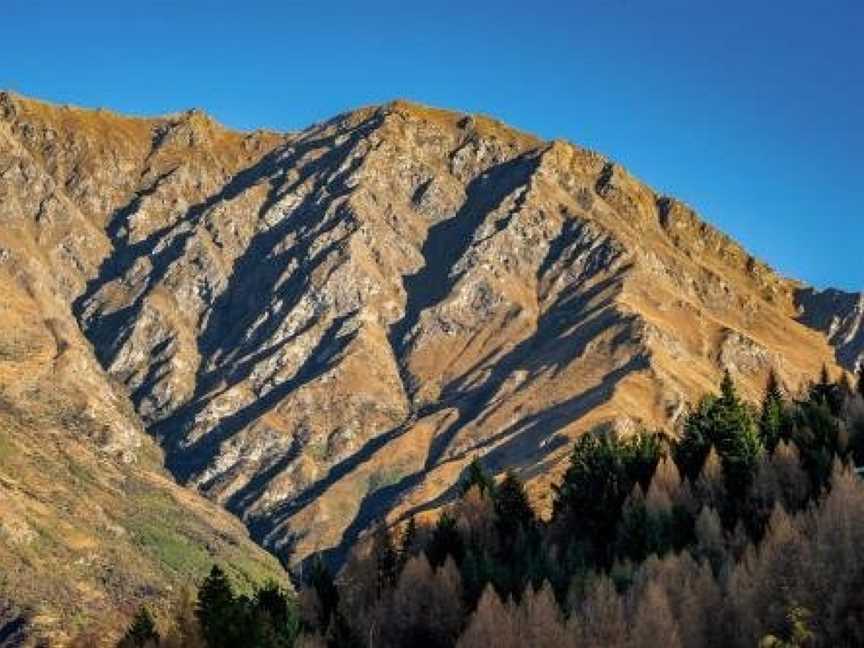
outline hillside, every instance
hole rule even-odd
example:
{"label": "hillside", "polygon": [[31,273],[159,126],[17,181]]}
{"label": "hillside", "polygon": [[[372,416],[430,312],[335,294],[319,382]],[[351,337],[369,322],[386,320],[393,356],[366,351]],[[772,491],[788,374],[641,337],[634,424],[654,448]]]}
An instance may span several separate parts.
{"label": "hillside", "polygon": [[[836,374],[835,356],[851,370],[861,340],[825,333],[834,306],[820,302],[818,318],[801,298],[806,287],[778,275],[677,200],[659,195],[606,157],[563,141],[544,142],[483,116],[466,115],[400,102],[357,110],[292,134],[232,132],[197,110],[152,120],[56,106],[2,94],[0,114],[3,267],[30,267],[43,274],[52,305],[34,304],[35,318],[55,317],[67,327],[70,351],[89,353],[74,321],[95,349],[93,398],[102,399],[109,379],[133,402],[129,426],[141,422],[161,444],[173,476],[243,518],[257,541],[295,563],[322,549],[337,557],[376,519],[431,509],[450,499],[457,476],[476,455],[492,473],[515,466],[537,494],[561,474],[570,441],[599,423],[626,429],[675,425],[688,403],[714,387],[727,368],[750,399],[758,396],[771,369],[793,391],[827,363]],[[52,365],[27,353],[40,368]]]}
{"label": "hillside", "polygon": [[169,603],[186,587],[197,583],[215,562],[230,564],[239,582],[247,587],[268,579],[286,579],[277,559],[252,543],[244,526],[216,505],[177,484],[164,468],[163,453],[146,433],[123,387],[103,371],[71,313],[70,301],[109,248],[102,233],[84,217],[50,174],[50,163],[31,157],[11,135],[7,121],[0,122],[0,645],[15,644],[23,636],[62,645],[81,629],[103,628],[101,637],[110,640],[142,602],[155,596]]}

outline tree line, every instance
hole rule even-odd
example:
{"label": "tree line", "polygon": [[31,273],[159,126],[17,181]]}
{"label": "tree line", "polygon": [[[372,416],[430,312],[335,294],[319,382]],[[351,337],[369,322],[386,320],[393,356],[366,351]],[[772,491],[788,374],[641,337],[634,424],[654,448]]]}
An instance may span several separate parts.
{"label": "tree line", "polygon": [[624,435],[600,428],[577,439],[561,482],[551,487],[552,517],[542,521],[532,507],[524,484],[514,470],[495,480],[477,457],[464,472],[457,499],[430,526],[410,518],[390,527],[382,524],[354,549],[338,576],[315,560],[296,598],[271,583],[250,596],[238,596],[218,566],[202,584],[196,598],[180,602],[162,637],[146,608],[141,610],[121,642],[122,646],[386,647],[394,646],[482,648],[523,646],[545,647],[864,646],[864,484],[853,468],[864,463],[864,368],[854,388],[845,376],[834,382],[825,368],[817,381],[795,399],[786,393],[772,374],[759,408],[742,400],[730,375],[725,373],[718,394],[707,395],[687,413],[679,437],[644,430]]}

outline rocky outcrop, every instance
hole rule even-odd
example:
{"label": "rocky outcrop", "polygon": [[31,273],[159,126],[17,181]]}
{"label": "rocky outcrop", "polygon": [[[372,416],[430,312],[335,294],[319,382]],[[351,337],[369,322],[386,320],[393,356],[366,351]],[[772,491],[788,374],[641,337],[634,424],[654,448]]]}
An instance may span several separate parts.
{"label": "rocky outcrop", "polygon": [[[30,103],[28,110],[47,112],[46,122],[22,117],[19,102],[3,95],[0,104],[0,220],[0,575],[0,645],[65,645],[79,629],[97,630],[109,643],[141,602],[172,601],[184,587],[201,579],[215,562],[225,563],[244,586],[271,578],[286,579],[277,560],[250,541],[247,529],[219,506],[176,484],[164,468],[164,456],[144,429],[124,386],[103,369],[73,315],[71,304],[113,249],[100,211],[128,171],[122,149],[105,148],[126,142],[121,138],[89,141],[78,121],[101,115],[72,116],[73,125],[67,133],[52,108]],[[91,172],[87,156],[100,155],[98,170]],[[102,178],[112,158],[120,171]]]}
{"label": "rocky outcrop", "polygon": [[800,321],[808,326],[823,332],[836,350],[837,361],[850,371],[855,371],[864,361],[864,293],[849,293],[834,289],[819,291],[812,288],[803,288],[796,293],[796,299],[800,309]]}
{"label": "rocky outcrop", "polygon": [[[793,390],[833,357],[824,335],[796,321],[795,283],[778,276],[678,201],[657,194],[609,159],[566,142],[543,142],[484,117],[462,115],[402,102],[361,109],[289,135],[231,133],[197,111],[150,121],[51,107],[7,96],[3,130],[14,169],[31,164],[34,171],[14,176],[9,189],[24,206],[15,210],[43,264],[70,278],[64,294],[107,373],[130,393],[138,416],[162,445],[174,476],[243,517],[257,540],[294,562],[322,549],[338,555],[376,519],[429,510],[447,500],[463,467],[478,454],[492,471],[514,466],[536,485],[557,477],[572,439],[594,425],[673,425],[687,402],[715,386],[723,369],[730,369],[750,396],[758,396],[771,369]],[[47,192],[57,194],[64,225],[50,230],[29,187],[38,175]]]}

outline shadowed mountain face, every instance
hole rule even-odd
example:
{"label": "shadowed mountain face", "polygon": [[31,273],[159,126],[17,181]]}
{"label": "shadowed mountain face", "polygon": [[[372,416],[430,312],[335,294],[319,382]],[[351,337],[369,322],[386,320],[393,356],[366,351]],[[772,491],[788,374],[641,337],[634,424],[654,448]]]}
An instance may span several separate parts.
{"label": "shadowed mountain face", "polygon": [[240,515],[259,542],[298,561],[320,549],[338,555],[375,520],[429,509],[446,500],[463,467],[478,454],[492,471],[514,466],[536,484],[557,478],[571,438],[600,423],[626,428],[674,424],[688,401],[713,388],[726,368],[755,399],[771,369],[793,390],[835,357],[822,327],[797,311],[801,285],[778,276],[676,200],[658,195],[601,155],[563,142],[543,142],[492,121],[399,102],[349,113],[296,134],[233,133],[198,112],[148,120],[48,106],[5,95],[0,106],[2,149],[9,158],[32,160],[33,174],[4,171],[10,219],[31,233],[32,245],[4,252],[47,267],[59,278],[59,290],[106,372],[128,391],[140,421],[160,440],[174,476]]}
{"label": "shadowed mountain face", "polygon": [[824,332],[831,344],[835,347],[838,362],[849,370],[854,370],[864,362],[864,293],[849,293],[834,289],[819,291],[809,288],[803,288],[796,293],[796,299],[801,312],[800,321],[813,328]]}

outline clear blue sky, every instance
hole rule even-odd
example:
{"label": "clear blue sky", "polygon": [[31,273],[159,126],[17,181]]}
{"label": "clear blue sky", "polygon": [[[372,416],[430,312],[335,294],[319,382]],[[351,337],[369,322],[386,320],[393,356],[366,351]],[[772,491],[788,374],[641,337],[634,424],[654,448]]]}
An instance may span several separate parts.
{"label": "clear blue sky", "polygon": [[40,98],[142,114],[164,113],[198,105],[232,127],[295,130],[351,107],[405,97],[440,106],[492,114],[516,126],[548,138],[562,137],[610,155],[657,189],[679,197],[780,271],[817,285],[864,290],[864,1],[728,1],[594,0],[590,2],[428,2],[353,2],[85,2],[5,0],[0,8],[1,87]]}

